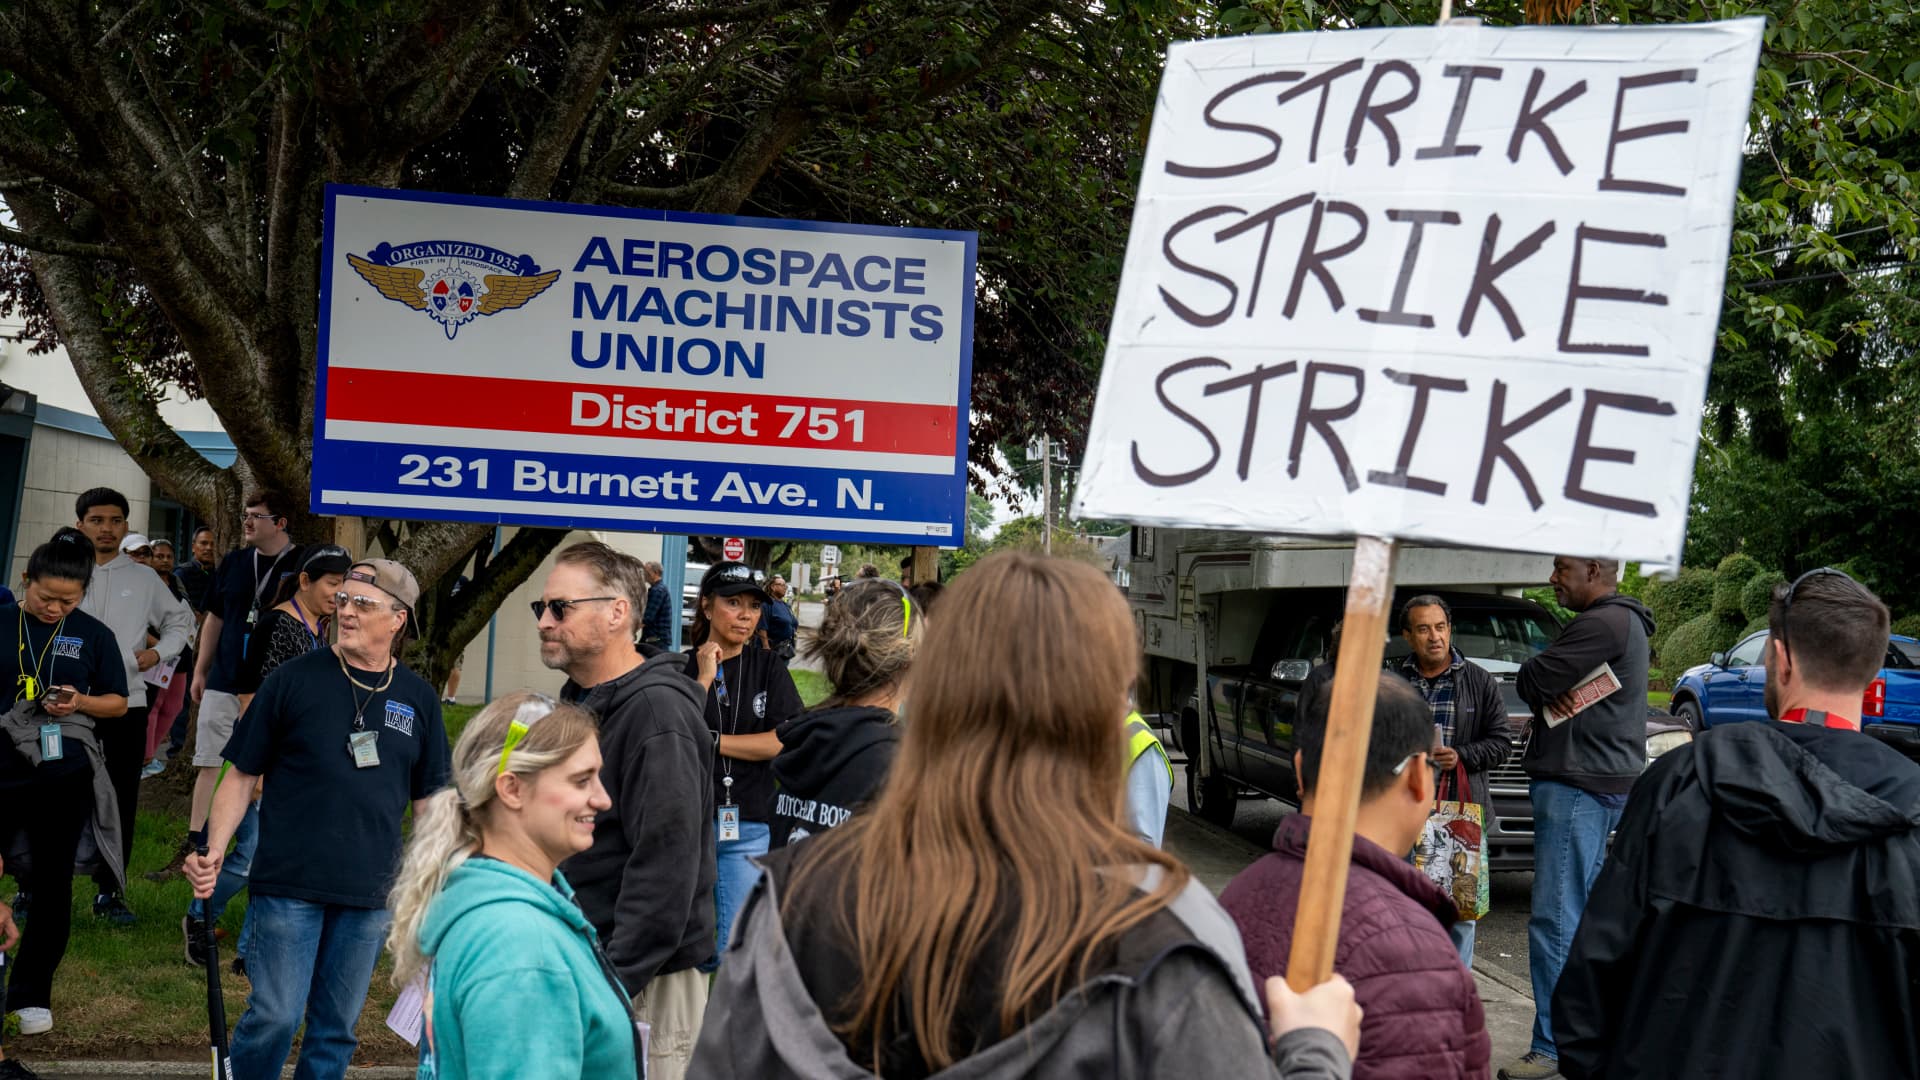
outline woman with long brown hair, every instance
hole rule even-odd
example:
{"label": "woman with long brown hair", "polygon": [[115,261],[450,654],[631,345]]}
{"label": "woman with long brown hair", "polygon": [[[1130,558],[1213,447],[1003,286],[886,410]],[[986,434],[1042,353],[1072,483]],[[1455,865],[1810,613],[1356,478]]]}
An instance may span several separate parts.
{"label": "woman with long brown hair", "polygon": [[716,984],[690,1076],[771,1078],[871,1073],[888,1078],[1100,1075],[1346,1077],[1359,1025],[1349,986],[1339,981],[1297,998],[1276,981],[1267,990],[1279,1043],[1270,1058],[1260,1007],[1233,924],[1180,862],[1135,838],[1123,822],[1123,721],[1139,655],[1131,618],[1121,594],[1091,566],[1009,552],[981,562],[948,590],[920,648],[908,722],[888,781],[867,810],[834,830],[770,855]]}

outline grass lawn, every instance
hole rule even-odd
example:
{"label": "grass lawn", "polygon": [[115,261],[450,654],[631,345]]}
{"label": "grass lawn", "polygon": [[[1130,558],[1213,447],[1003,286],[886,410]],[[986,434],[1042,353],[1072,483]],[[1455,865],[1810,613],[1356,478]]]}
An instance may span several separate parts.
{"label": "grass lawn", "polygon": [[1662,709],[1667,709],[1671,700],[1671,692],[1663,691],[1649,691],[1647,696],[1649,705]]}
{"label": "grass lawn", "polygon": [[804,704],[810,709],[830,695],[832,687],[824,674],[795,668],[789,670]]}

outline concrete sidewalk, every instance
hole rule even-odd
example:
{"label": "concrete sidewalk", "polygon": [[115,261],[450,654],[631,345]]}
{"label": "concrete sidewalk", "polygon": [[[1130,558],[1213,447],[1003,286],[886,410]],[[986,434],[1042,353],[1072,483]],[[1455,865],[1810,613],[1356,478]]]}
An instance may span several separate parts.
{"label": "concrete sidewalk", "polygon": [[[1175,808],[1169,811],[1164,839],[1166,850],[1179,856],[1202,882],[1217,895],[1235,874],[1266,852],[1236,835]],[[1491,1064],[1496,1069],[1516,1059],[1529,1050],[1535,1008],[1529,987],[1509,973],[1477,962],[1473,971],[1492,1043]]]}

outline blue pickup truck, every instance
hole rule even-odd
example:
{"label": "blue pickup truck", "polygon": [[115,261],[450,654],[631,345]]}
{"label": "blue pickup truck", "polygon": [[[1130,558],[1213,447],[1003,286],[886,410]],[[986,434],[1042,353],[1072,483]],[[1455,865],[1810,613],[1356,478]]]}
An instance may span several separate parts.
{"label": "blue pickup truck", "polygon": [[[1768,719],[1763,697],[1766,678],[1764,654],[1769,634],[1763,630],[1750,635],[1725,652],[1715,654],[1708,663],[1687,669],[1674,684],[1670,709],[1697,732],[1722,723]],[[1895,634],[1890,638],[1884,667],[1865,693],[1861,710],[1863,730],[1920,759],[1920,640]]]}

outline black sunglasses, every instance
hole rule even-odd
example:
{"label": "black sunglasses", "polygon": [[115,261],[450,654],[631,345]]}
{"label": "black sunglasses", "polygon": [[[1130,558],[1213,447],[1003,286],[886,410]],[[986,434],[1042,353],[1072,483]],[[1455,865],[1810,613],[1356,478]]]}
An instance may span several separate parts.
{"label": "black sunglasses", "polygon": [[1802,574],[1789,585],[1783,598],[1778,638],[1784,649],[1790,648],[1789,635],[1790,614],[1795,594],[1798,588],[1809,579],[1829,575],[1839,577],[1857,585],[1849,575],[1833,567],[1820,567]]}
{"label": "black sunglasses", "polygon": [[557,623],[563,622],[572,606],[593,602],[613,600],[617,597],[602,596],[576,599],[537,600],[531,601],[529,606],[537,620],[543,617],[550,608]]}

